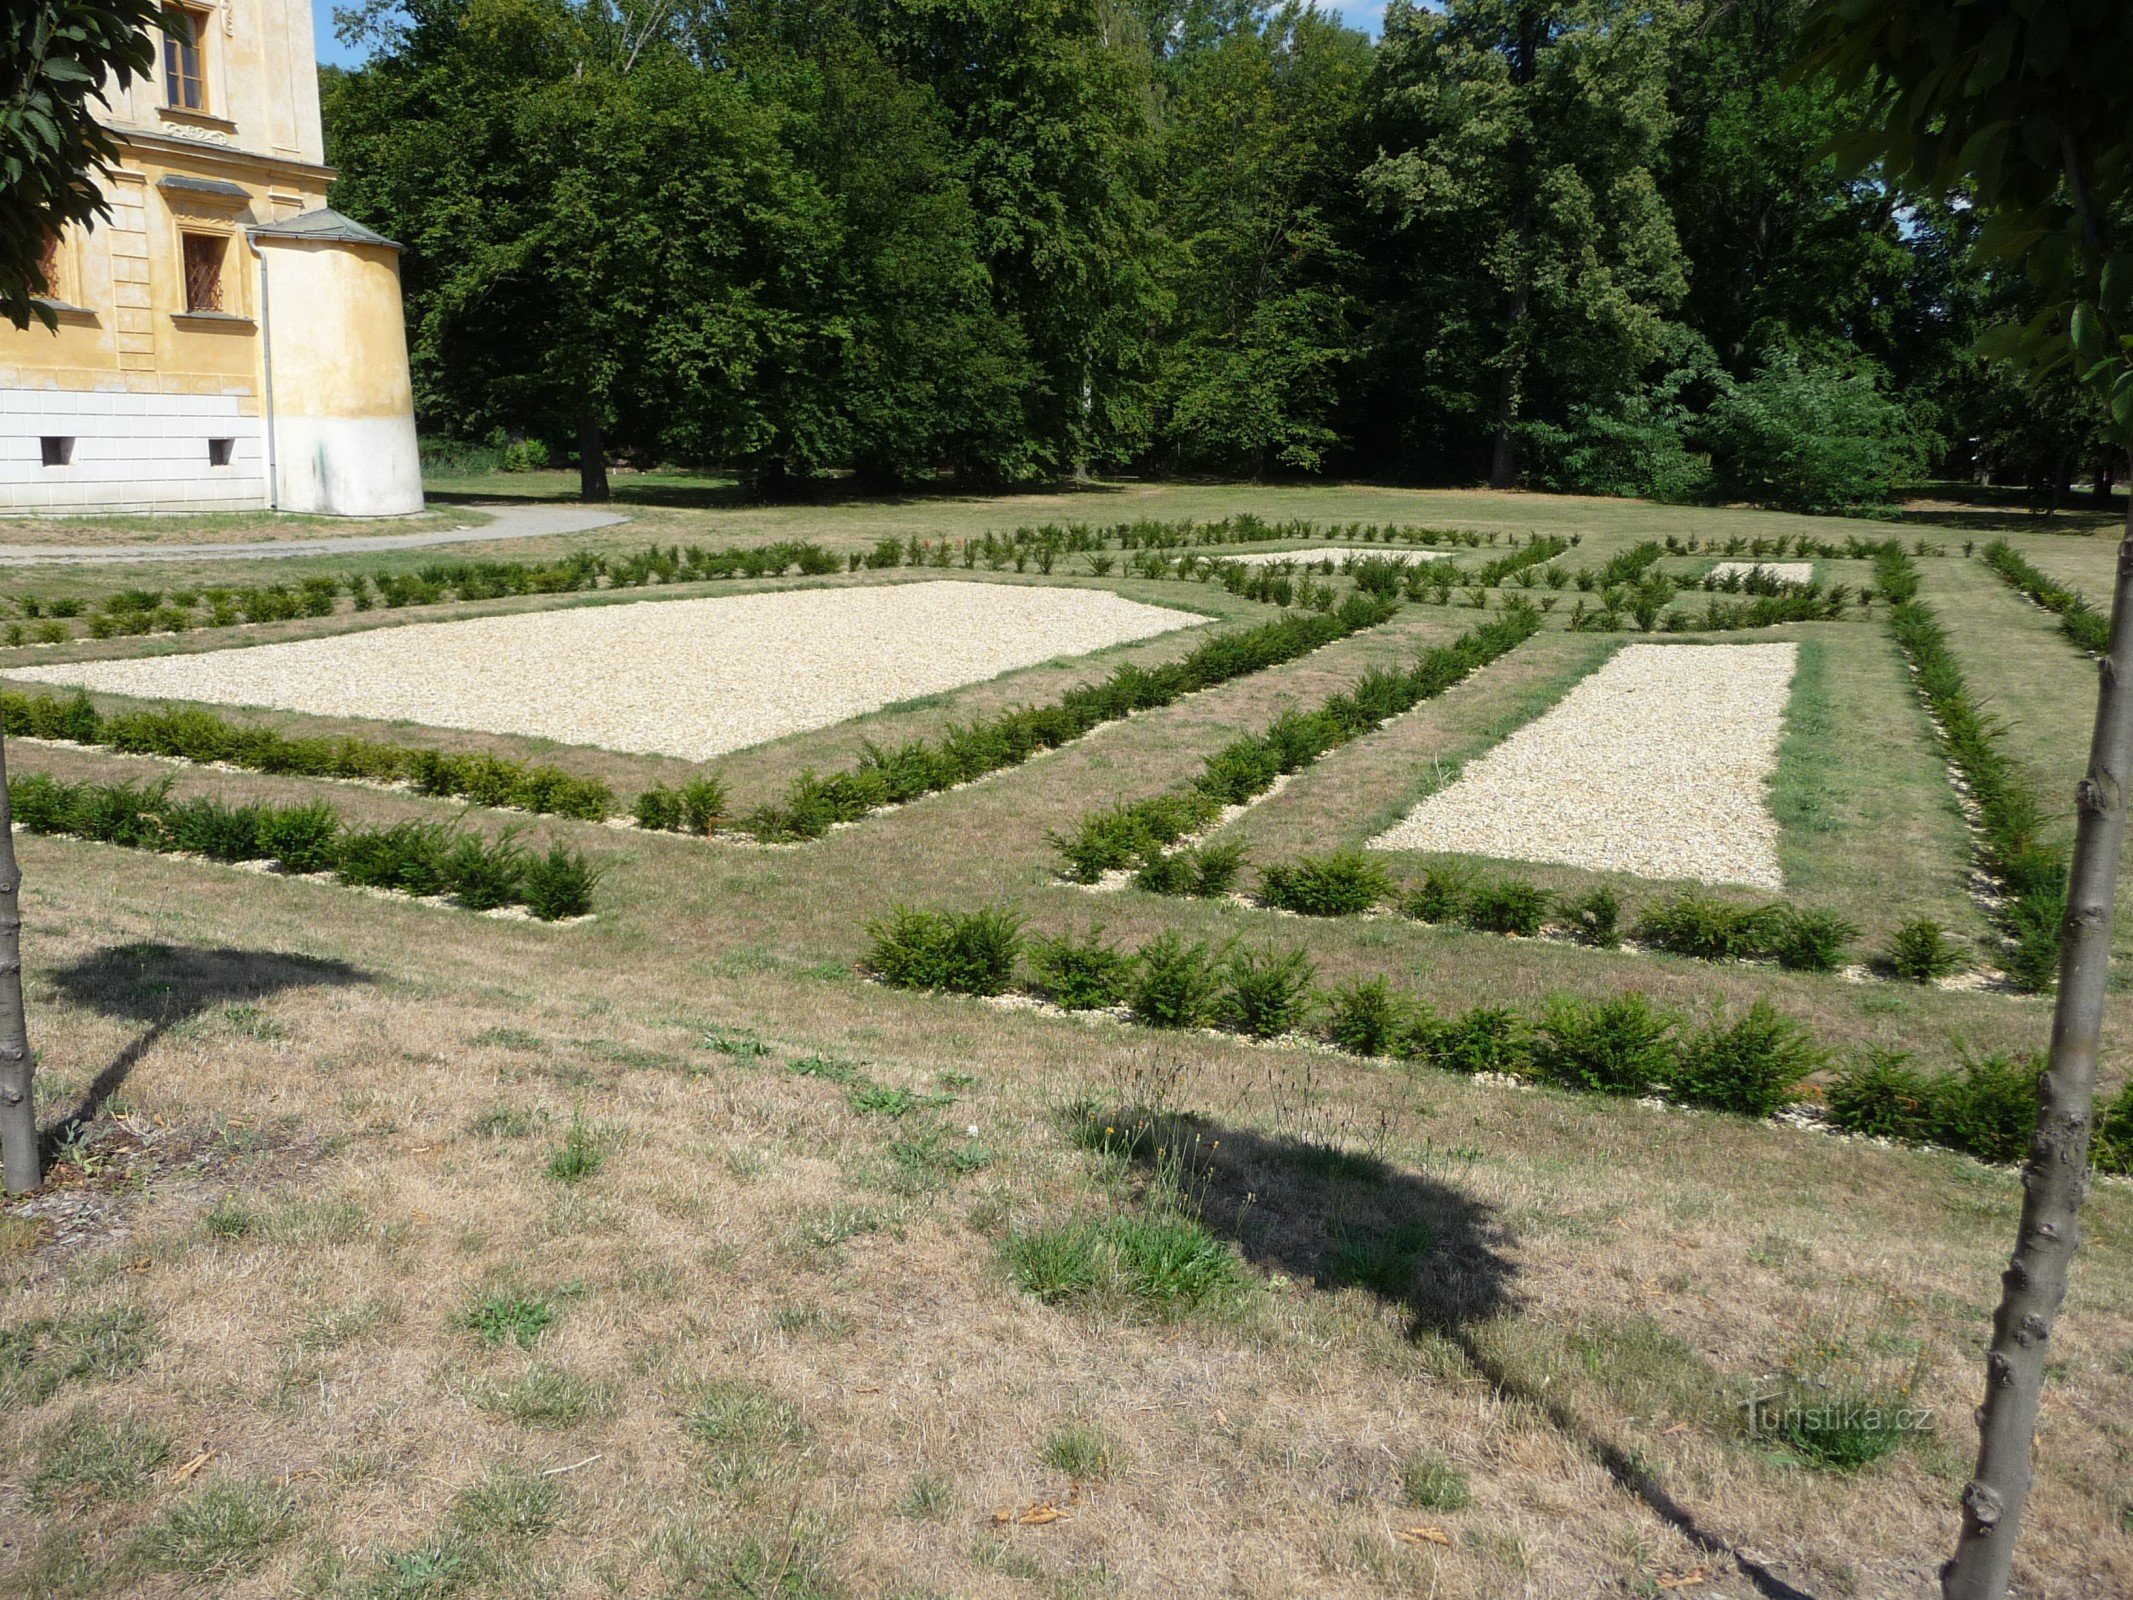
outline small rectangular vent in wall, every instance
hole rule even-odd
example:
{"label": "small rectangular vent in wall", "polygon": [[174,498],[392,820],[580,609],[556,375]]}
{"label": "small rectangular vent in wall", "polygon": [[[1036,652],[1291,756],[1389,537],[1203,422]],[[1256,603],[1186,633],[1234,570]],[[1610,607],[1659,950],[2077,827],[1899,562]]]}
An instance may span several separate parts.
{"label": "small rectangular vent in wall", "polygon": [[226,467],[232,464],[235,439],[230,438],[209,438],[208,443],[209,464],[214,467]]}
{"label": "small rectangular vent in wall", "polygon": [[70,436],[41,436],[42,464],[47,468],[68,466],[71,462],[75,440]]}

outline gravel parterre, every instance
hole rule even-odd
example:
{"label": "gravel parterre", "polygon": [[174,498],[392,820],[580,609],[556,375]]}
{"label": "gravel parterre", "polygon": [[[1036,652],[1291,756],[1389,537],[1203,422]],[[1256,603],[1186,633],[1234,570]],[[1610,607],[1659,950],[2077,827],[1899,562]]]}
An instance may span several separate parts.
{"label": "gravel parterre", "polygon": [[1546,712],[1469,765],[1457,781],[1422,802],[1404,820],[1372,842],[1372,848],[1453,852],[1630,874],[1782,889],[1777,825],[1766,798],[1797,658],[1796,644],[1631,645]]}
{"label": "gravel parterre", "polygon": [[37,667],[14,676],[130,696],[250,706],[533,736],[624,751],[703,759],[1033,665],[1201,624],[1206,618],[1093,589],[936,580],[857,587],[790,590],[729,597],[620,603],[381,628],[300,641],[187,654]]}
{"label": "gravel parterre", "polygon": [[1714,566],[1708,575],[1722,581],[1735,576],[1746,579],[1758,571],[1781,583],[1806,586],[1813,579],[1813,565],[1809,562],[1786,562],[1724,561]]}
{"label": "gravel parterre", "polygon": [[1348,558],[1373,556],[1393,561],[1431,561],[1447,558],[1449,552],[1442,551],[1363,546],[1319,547],[1288,551],[1258,552],[1219,556],[1215,559],[1242,565],[1266,565],[1287,562],[1314,564],[1329,559],[1337,563]]}

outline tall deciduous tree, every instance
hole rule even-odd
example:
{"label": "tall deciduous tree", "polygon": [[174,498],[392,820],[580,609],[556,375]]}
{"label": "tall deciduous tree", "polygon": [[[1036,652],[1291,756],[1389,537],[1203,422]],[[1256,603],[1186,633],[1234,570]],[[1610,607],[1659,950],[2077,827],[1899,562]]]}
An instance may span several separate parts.
{"label": "tall deciduous tree", "polygon": [[[1660,321],[1686,291],[1679,242],[1654,172],[1669,121],[1664,71],[1679,9],[1628,6],[1620,0],[1451,0],[1440,14],[1397,0],[1385,15],[1373,131],[1381,150],[1360,176],[1365,193],[1392,227],[1398,303],[1387,309],[1392,381],[1416,381],[1434,403],[1478,407],[1489,442],[1491,484],[1516,484],[1516,430],[1537,399],[1551,410],[1621,394],[1660,350]],[[1470,374],[1487,375],[1477,394]]]}
{"label": "tall deciduous tree", "polygon": [[[2133,439],[2133,104],[2133,9],[2116,0],[2027,0],[2020,5],[1980,6],[1964,0],[1831,0],[1817,13],[1810,64],[1871,97],[1872,115],[1854,145],[1858,154],[1879,159],[1890,180],[1925,195],[1967,194],[1982,214],[1981,251],[2025,271],[2045,302],[2027,321],[1998,329],[1987,350],[2043,379],[2064,371],[2105,398],[2120,443]],[[1989,1348],[1976,1471],[1962,1494],[1962,1535],[1941,1576],[1946,1600],[1997,1600],[2006,1593],[2031,1477],[2031,1455],[2050,1338],[2067,1284],[2087,1184],[2097,1062],[2133,752],[2133,509],[2129,509],[2087,773],[2077,790],[2077,822],[2055,1015],[2037,1130],[2025,1168],[2022,1213]]]}
{"label": "tall deciduous tree", "polygon": [[1371,62],[1365,37],[1314,11],[1291,6],[1175,53],[1164,74],[1169,89],[1163,119],[1164,278],[1171,306],[1158,385],[1158,424],[1166,456],[1187,465],[1261,473],[1268,465],[1316,470],[1338,441],[1331,422],[1342,368],[1352,354],[1352,257],[1341,236],[1341,211],[1352,203],[1351,140]]}

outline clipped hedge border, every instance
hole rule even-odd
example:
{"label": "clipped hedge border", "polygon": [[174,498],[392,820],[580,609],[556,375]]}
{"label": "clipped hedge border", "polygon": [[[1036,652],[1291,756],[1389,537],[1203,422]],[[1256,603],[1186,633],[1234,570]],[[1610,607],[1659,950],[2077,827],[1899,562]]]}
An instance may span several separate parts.
{"label": "clipped hedge border", "polygon": [[471,829],[436,823],[403,823],[379,829],[350,829],[335,809],[321,800],[290,806],[256,804],[229,805],[210,797],[171,799],[168,780],[151,784],[68,783],[41,773],[10,779],[8,793],[14,824],[28,832],[59,835],[153,851],[196,854],[224,863],[271,861],[294,873],[329,872],[342,884],[396,890],[418,896],[450,893],[469,911],[521,905],[542,921],[587,915],[601,869],[559,843],[542,857],[518,845],[509,830],[495,840]]}
{"label": "clipped hedge border", "polygon": [[[1308,954],[1189,943],[1171,931],[1130,952],[1102,942],[1100,931],[1027,942],[1018,916],[997,907],[966,913],[899,908],[869,925],[868,973],[887,987],[993,998],[1016,992],[1076,1010],[1105,1010],[1143,1027],[1216,1029],[1258,1039],[1301,1033],[1354,1057],[1418,1062],[1463,1075],[1487,1073],[1615,1097],[1645,1097],[1767,1120],[1801,1101],[1800,1085],[1834,1058],[1803,1026],[1761,1001],[1730,1019],[1715,1014],[1693,1031],[1683,1015],[1653,1005],[1639,990],[1595,998],[1551,994],[1537,1017],[1504,1006],[1481,1005],[1452,1018],[1381,977],[1318,990]],[[2021,1160],[2035,1126],[2041,1060],[1984,1056],[1940,1072],[1920,1071],[1903,1052],[1875,1050],[1836,1068],[1822,1100],[1829,1125],[1843,1132],[1947,1148],[2001,1165]],[[2133,1082],[2100,1109],[2091,1163],[2100,1172],[2133,1174]],[[1015,981],[1025,952],[1036,968],[1026,981]]]}
{"label": "clipped hedge border", "polygon": [[1202,774],[1177,790],[1085,815],[1070,835],[1049,835],[1065,860],[1064,875],[1075,882],[1095,882],[1104,872],[1126,867],[1210,823],[1226,805],[1241,804],[1266,791],[1283,775],[1303,769],[1331,751],[1444,692],[1531,638],[1543,626],[1540,612],[1516,598],[1493,619],[1446,645],[1427,650],[1404,672],[1372,668],[1351,689],[1332,696],[1313,712],[1287,711],[1260,733],[1241,737],[1206,759]]}
{"label": "clipped hedge border", "polygon": [[1975,805],[1984,867],[2006,887],[2006,901],[1992,912],[2009,944],[2005,965],[2011,980],[2024,989],[2043,992],[2055,982],[2068,889],[2069,860],[2066,851],[2045,838],[2049,809],[2018,764],[1997,745],[1994,726],[1975,701],[1936,614],[1918,598],[1920,579],[1914,562],[1892,541],[1877,556],[1877,574],[1892,603],[1890,625],[1935,723],[1947,757],[1959,773]]}
{"label": "clipped hedge border", "polygon": [[520,762],[486,753],[456,754],[352,737],[291,737],[273,729],[230,721],[204,709],[183,707],[101,714],[85,695],[70,697],[0,691],[0,725],[9,737],[30,737],[107,748],[126,754],[162,756],[205,764],[218,763],[270,774],[329,778],[388,785],[406,783],[425,795],[601,822],[616,811],[615,796],[602,780],[577,777],[551,765]]}
{"label": "clipped hedge border", "polygon": [[1336,641],[1391,621],[1400,604],[1355,594],[1327,613],[1291,616],[1211,638],[1182,659],[1153,666],[1122,665],[1100,682],[1078,686],[1048,706],[1011,709],[948,728],[936,742],[915,738],[891,750],[870,744],[858,765],[826,778],[809,771],[795,779],[782,802],[762,806],[739,825],[762,842],[793,842],[822,837],[836,824],[1016,765],[1135,712],[1165,706],[1186,695],[1293,660]]}
{"label": "clipped hedge border", "polygon": [[2082,593],[2052,578],[2020,554],[2004,539],[1996,539],[1982,549],[1985,561],[1998,577],[2059,619],[2061,630],[2078,648],[2099,657],[2108,650],[2111,624],[2109,616],[2100,610]]}

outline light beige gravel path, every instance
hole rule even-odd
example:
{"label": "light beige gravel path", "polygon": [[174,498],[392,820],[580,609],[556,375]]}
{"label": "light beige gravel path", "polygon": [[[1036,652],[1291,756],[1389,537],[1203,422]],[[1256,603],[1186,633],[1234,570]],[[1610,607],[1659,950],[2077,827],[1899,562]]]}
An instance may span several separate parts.
{"label": "light beige gravel path", "polygon": [[1711,569],[1709,576],[1722,580],[1738,575],[1743,580],[1760,571],[1781,583],[1805,585],[1813,579],[1813,567],[1811,562],[1756,562],[1727,561],[1718,563]]}
{"label": "light beige gravel path", "polygon": [[1466,767],[1458,780],[1426,800],[1371,847],[1461,853],[1655,877],[1782,889],[1777,823],[1767,801],[1797,657],[1796,644],[1630,645],[1552,708]]}
{"label": "light beige gravel path", "polygon": [[249,648],[23,669],[14,676],[132,696],[250,706],[533,736],[618,750],[702,759],[1048,661],[1197,625],[1206,619],[1191,613],[1134,602],[1102,590],[939,580],[674,601],[646,601],[393,627]]}

